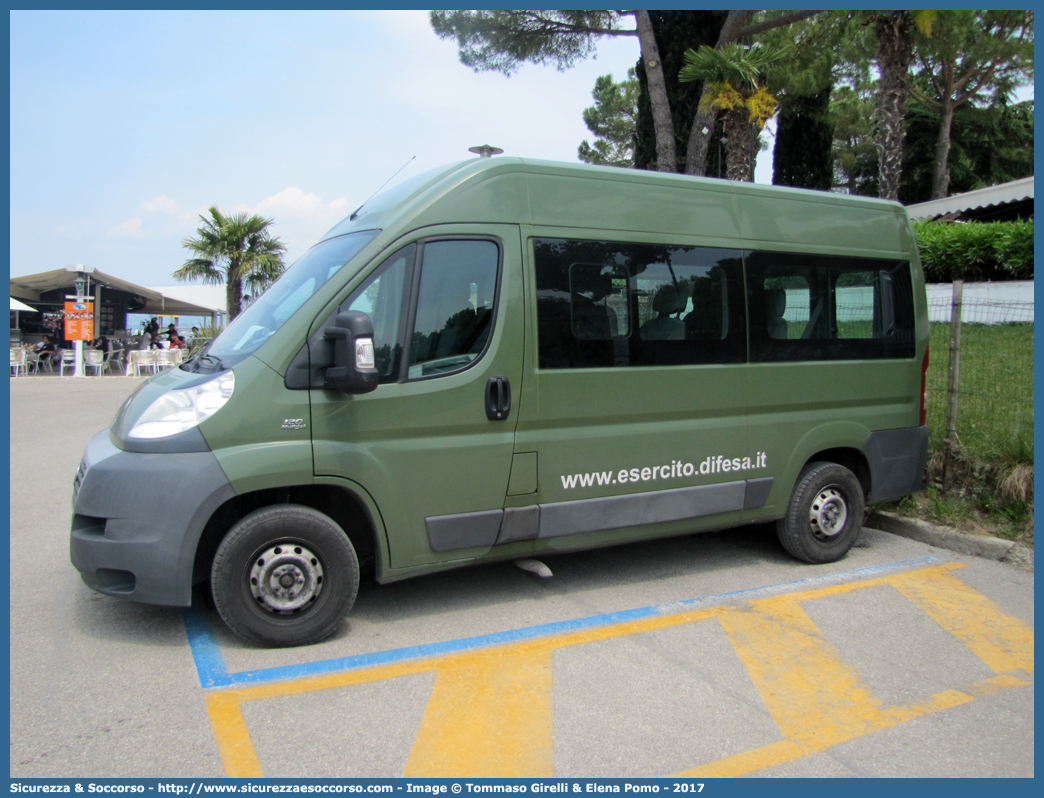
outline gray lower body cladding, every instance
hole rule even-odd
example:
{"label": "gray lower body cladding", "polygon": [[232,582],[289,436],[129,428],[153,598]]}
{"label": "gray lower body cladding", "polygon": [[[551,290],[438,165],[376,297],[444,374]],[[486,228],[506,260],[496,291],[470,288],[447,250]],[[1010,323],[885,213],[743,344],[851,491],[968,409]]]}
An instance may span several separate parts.
{"label": "gray lower body cladding", "polygon": [[[443,552],[475,547],[485,547],[517,541],[548,538],[708,516],[732,511],[756,509],[765,505],[773,482],[771,477],[675,489],[460,514],[425,518],[429,543],[434,551]],[[913,427],[871,432],[862,451],[869,466],[871,481],[868,503],[892,500],[915,492],[921,488],[927,457],[928,427]]]}
{"label": "gray lower body cladding", "polygon": [[442,552],[525,540],[550,538],[702,517],[764,506],[774,479],[763,478],[667,490],[536,505],[528,507],[431,517],[425,519],[429,542],[433,550]]}
{"label": "gray lower body cladding", "polygon": [[110,440],[106,430],[91,439],[76,479],[70,547],[71,559],[86,585],[104,594],[149,603],[178,606],[190,606],[195,551],[204,526],[215,510],[236,494],[212,452],[160,453],[139,453],[120,450]]}

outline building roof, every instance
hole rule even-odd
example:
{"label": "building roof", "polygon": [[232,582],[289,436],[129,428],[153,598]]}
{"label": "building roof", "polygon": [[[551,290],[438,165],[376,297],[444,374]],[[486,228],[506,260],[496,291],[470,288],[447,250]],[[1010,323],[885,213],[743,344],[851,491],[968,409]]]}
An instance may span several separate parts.
{"label": "building roof", "polygon": [[1034,177],[1019,180],[923,203],[906,206],[912,220],[940,218],[985,221],[998,221],[1019,218],[1033,218]]}
{"label": "building roof", "polygon": [[[207,316],[214,314],[214,309],[165,295],[153,289],[137,285],[96,270],[83,269],[90,278],[92,295],[96,284],[139,297],[143,304],[132,312],[141,314]],[[63,288],[74,289],[79,270],[73,266],[30,275],[10,278],[10,295],[24,302],[40,302],[41,293]]]}

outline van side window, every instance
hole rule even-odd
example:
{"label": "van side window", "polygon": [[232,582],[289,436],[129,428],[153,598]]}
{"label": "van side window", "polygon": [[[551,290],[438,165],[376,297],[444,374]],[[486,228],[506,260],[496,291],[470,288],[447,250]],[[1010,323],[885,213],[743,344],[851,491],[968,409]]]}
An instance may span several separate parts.
{"label": "van side window", "polygon": [[741,252],[732,250],[647,244],[534,238],[537,297],[539,359],[541,368],[580,368],[744,362],[747,357]]}
{"label": "van side window", "polygon": [[569,268],[571,326],[574,338],[590,340],[606,340],[627,335],[629,328],[627,300],[627,273],[622,267],[595,263],[574,263]]}
{"label": "van side window", "polygon": [[876,275],[871,271],[853,271],[839,275],[835,287],[835,316],[837,323],[838,337],[842,339],[854,338],[863,339],[874,339],[875,299]]}
{"label": "van side window", "polygon": [[411,340],[408,376],[412,379],[432,376],[464,368],[480,356],[485,348],[492,327],[500,248],[493,242],[488,240],[429,241],[423,247],[420,283],[413,335]]}
{"label": "van side window", "polygon": [[367,313],[373,322],[374,332],[375,363],[379,374],[379,383],[397,382],[399,375],[403,346],[402,333],[407,297],[407,275],[411,274],[416,254],[416,245],[411,244],[393,254],[342,304],[340,310],[355,310]]}
{"label": "van side window", "polygon": [[750,252],[747,256],[751,357],[752,362],[911,358],[914,353],[914,311],[910,267],[908,262],[784,253]]}
{"label": "van side window", "polygon": [[[808,324],[810,317],[810,289],[808,281],[800,275],[790,275],[785,277],[768,277],[763,280],[763,307],[765,330],[770,338],[778,340],[800,339]],[[751,311],[752,319],[762,314]]]}

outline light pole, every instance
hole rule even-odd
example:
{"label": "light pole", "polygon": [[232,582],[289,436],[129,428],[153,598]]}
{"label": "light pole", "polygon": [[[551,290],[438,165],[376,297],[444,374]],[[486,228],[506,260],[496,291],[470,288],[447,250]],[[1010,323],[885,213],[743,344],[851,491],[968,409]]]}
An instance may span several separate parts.
{"label": "light pole", "polygon": [[[75,356],[73,377],[81,377],[85,376],[83,368],[83,341],[78,337],[74,342],[74,350]],[[78,304],[85,304],[86,279],[83,272],[78,272],[75,281],[76,294],[75,301]]]}

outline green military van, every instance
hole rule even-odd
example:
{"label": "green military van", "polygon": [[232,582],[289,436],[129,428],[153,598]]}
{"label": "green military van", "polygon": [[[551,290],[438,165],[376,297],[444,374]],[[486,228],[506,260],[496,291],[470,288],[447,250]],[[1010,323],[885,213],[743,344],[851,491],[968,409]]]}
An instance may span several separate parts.
{"label": "green military van", "polygon": [[70,557],[87,585],[109,596],[187,607],[194,586],[208,580],[221,618],[242,638],[265,645],[310,644],[331,634],[353,604],[362,570],[383,583],[473,563],[522,558],[775,520],[783,548],[806,562],[842,559],[859,533],[866,503],[896,498],[920,488],[927,450],[924,399],[928,328],[923,276],[907,214],[899,205],[879,200],[657,173],[500,157],[473,159],[421,175],[375,197],[333,228],[190,363],[148,379],[121,407],[111,427],[91,439],[75,479]]}

